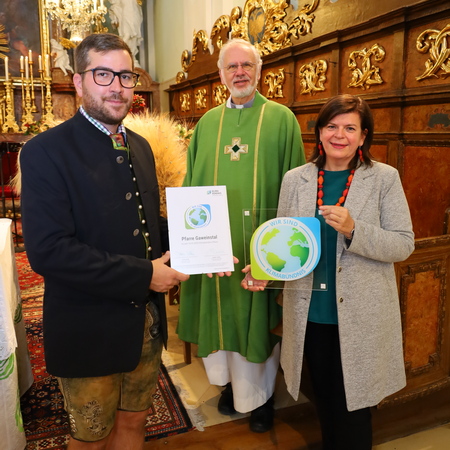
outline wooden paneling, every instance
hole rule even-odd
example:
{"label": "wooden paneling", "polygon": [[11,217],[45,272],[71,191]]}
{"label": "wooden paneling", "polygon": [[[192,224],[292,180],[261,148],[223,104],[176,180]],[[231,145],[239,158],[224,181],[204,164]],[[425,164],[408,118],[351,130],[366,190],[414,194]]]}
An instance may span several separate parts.
{"label": "wooden paneling", "polygon": [[[297,41],[293,46],[263,57],[263,67],[260,90],[266,96],[270,87],[264,83],[265,75],[278,73],[284,68],[284,81],[280,89],[284,96],[272,99],[291,107],[301,127],[307,158],[315,146],[314,126],[318,111],[328,98],[341,93],[357,94],[367,100],[372,109],[375,122],[375,132],[372,153],[376,159],[396,167],[399,171],[410,208],[416,240],[416,250],[407,261],[396,264],[403,322],[405,361],[407,372],[407,386],[401,391],[383,401],[374,421],[382,427],[378,434],[384,438],[408,432],[408,421],[417,427],[433,425],[437,421],[450,420],[450,408],[439,400],[439,391],[446,398],[450,398],[450,297],[447,290],[450,285],[450,177],[448,173],[450,166],[450,58],[447,50],[450,46],[450,2],[441,0],[430,0],[402,8],[358,22],[350,27],[321,35],[312,33],[305,42]],[[324,88],[304,93],[299,70],[309,64],[313,67],[319,60],[326,63]],[[195,86],[202,80],[189,76],[182,84],[171,87],[174,116],[181,116],[176,97],[190,86]],[[407,403],[427,411],[433,409],[432,401],[437,404],[434,418],[420,419],[407,411]],[[379,75],[380,83],[364,83],[355,88],[348,85],[362,75],[369,79],[367,72],[370,68],[374,79]],[[219,82],[217,74],[203,73],[202,77],[217,86]],[[315,12],[317,23],[323,23],[320,5]],[[356,55],[357,67],[350,67],[350,54]],[[434,68],[432,75],[422,78],[423,73]],[[191,116],[196,122],[201,116],[200,111]],[[418,41],[425,49],[424,53],[418,50]],[[384,53],[384,58],[378,58],[380,48]],[[328,4],[322,11],[330,11]],[[420,40],[421,35],[430,38]]]}
{"label": "wooden paneling", "polygon": [[449,206],[450,198],[450,178],[448,174],[450,163],[450,143],[438,147],[436,142],[423,141],[405,146],[403,152],[404,167],[403,174],[403,184],[410,208],[415,232],[417,238],[438,236],[444,233],[444,226],[445,212]]}

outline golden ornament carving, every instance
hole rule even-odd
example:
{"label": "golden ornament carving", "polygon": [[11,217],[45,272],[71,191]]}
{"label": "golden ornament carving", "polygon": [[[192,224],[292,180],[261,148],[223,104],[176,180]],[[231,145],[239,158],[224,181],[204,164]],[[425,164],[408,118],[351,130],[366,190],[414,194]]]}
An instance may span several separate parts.
{"label": "golden ornament carving", "polygon": [[182,93],[180,96],[181,111],[184,112],[189,111],[191,108],[191,94],[189,93]]}
{"label": "golden ornament carving", "polygon": [[192,50],[191,56],[187,50],[184,50],[182,54],[182,68],[186,73],[191,66],[194,62],[198,52],[200,48],[204,51],[207,51],[209,42],[207,34],[203,29],[194,34]]}
{"label": "golden ornament carving", "polygon": [[268,98],[284,98],[283,90],[283,86],[285,79],[285,72],[284,74],[285,68],[280,68],[278,73],[270,72],[265,75],[264,79],[264,83],[269,86],[266,96]]}
{"label": "golden ornament carving", "polygon": [[222,47],[223,43],[221,35],[222,31],[224,31],[228,34],[231,29],[230,17],[226,15],[222,15],[215,22],[211,31],[210,38],[211,42],[216,42],[216,46],[219,50]]}
{"label": "golden ornament carving", "polygon": [[448,24],[441,30],[428,29],[421,33],[417,39],[416,44],[416,49],[421,53],[429,53],[430,58],[425,63],[426,68],[422,75],[415,78],[419,81],[427,78],[434,77],[438,78],[440,77],[444,78],[450,74],[450,24]]}
{"label": "golden ornament carving", "polygon": [[318,92],[325,90],[324,83],[326,80],[326,74],[328,65],[326,60],[317,60],[310,63],[302,65],[299,70],[299,74],[301,89],[300,93],[313,95]]}
{"label": "golden ornament carving", "polygon": [[225,85],[221,84],[220,84],[213,89],[213,96],[214,102],[216,106],[220,105],[226,102],[227,98],[227,89]]}
{"label": "golden ornament carving", "polygon": [[[371,85],[380,84],[384,83],[379,72],[380,72],[380,68],[372,64],[371,58],[373,57],[375,61],[382,62],[385,57],[385,50],[381,45],[375,44],[368,50],[365,48],[361,50],[354,51],[349,55],[348,66],[352,73],[352,77],[351,81],[346,87],[359,87],[363,89],[370,88]],[[358,67],[358,60],[361,60],[361,68]]]}
{"label": "golden ornament carving", "polygon": [[[214,23],[209,40],[205,31],[201,30],[194,34],[192,51],[184,50],[181,57],[182,72],[188,72],[196,60],[197,53],[201,49],[206,52],[210,40],[215,50],[220,50],[230,32],[232,38],[241,38],[250,42],[257,48],[261,55],[266,55],[293,45],[291,38],[297,39],[311,32],[315,17],[312,13],[318,8],[319,0],[313,0],[294,12],[295,18],[289,23],[285,23],[286,11],[290,4],[289,0],[247,0],[242,11],[241,7],[234,7],[229,15],[222,15]],[[176,78],[178,83],[186,79],[179,71]]]}
{"label": "golden ornament carving", "polygon": [[185,73],[181,71],[177,73],[176,78],[176,83],[180,83],[184,81],[185,79]]}
{"label": "golden ornament carving", "polygon": [[203,89],[198,89],[195,94],[195,102],[197,109],[206,109],[207,105],[207,97],[206,99],[207,89],[205,88],[201,88]]}
{"label": "golden ornament carving", "polygon": [[313,0],[311,3],[304,6],[290,24],[283,22],[286,15],[285,11],[289,6],[289,1],[285,0],[280,0],[276,2],[273,0],[248,0],[245,4],[240,22],[238,23],[240,8],[234,8],[231,15],[232,38],[240,38],[251,42],[259,51],[261,55],[266,55],[287,47],[292,46],[291,36],[297,38],[310,32],[315,17],[312,13],[318,6],[319,0]]}

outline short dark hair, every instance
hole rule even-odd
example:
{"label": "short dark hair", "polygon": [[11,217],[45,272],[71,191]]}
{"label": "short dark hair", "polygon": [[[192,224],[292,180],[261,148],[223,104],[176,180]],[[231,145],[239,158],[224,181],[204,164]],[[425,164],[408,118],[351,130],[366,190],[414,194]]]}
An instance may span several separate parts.
{"label": "short dark hair", "polygon": [[117,35],[109,33],[95,33],[87,36],[75,49],[75,69],[76,73],[81,73],[85,71],[90,62],[89,57],[89,51],[94,50],[95,52],[104,53],[114,50],[125,50],[130,54],[132,65],[134,60],[131,50],[124,40]]}
{"label": "short dark hair", "polygon": [[[374,126],[373,115],[366,101],[356,96],[346,94],[342,94],[331,98],[323,105],[318,115],[315,125],[315,130],[316,144],[309,160],[317,166],[323,169],[326,159],[326,155],[320,155],[318,145],[320,141],[320,130],[328,124],[332,119],[338,115],[356,112],[360,117],[362,130],[366,132],[366,136],[363,144],[361,147],[363,159],[362,165],[371,166],[373,157],[370,152],[370,148],[373,140]],[[350,169],[355,169],[358,165],[360,161],[358,151],[350,164]]]}

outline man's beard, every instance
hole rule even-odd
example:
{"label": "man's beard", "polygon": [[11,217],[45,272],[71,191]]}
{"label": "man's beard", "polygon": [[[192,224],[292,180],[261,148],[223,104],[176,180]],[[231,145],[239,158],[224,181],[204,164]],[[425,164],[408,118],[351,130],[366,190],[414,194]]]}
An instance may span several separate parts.
{"label": "man's beard", "polygon": [[[88,92],[84,90],[83,95],[83,107],[90,116],[102,123],[112,125],[120,124],[127,115],[132,103],[132,99],[127,100],[118,94],[112,94],[108,96],[103,96],[99,99],[95,98]],[[107,107],[104,102],[107,99],[121,100],[125,102],[117,109],[111,106]]]}
{"label": "man's beard", "polygon": [[230,82],[231,86],[227,86],[227,87],[230,92],[232,98],[244,98],[250,96],[256,89],[258,81],[256,78],[254,84],[250,84],[246,87],[242,89],[237,88],[231,83]]}

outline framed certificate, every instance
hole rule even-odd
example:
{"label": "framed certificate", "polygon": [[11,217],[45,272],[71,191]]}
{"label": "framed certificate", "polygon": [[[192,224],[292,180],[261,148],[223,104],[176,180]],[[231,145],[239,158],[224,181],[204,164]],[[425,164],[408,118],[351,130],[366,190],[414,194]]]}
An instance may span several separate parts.
{"label": "framed certificate", "polygon": [[234,271],[226,186],[200,186],[198,187],[182,187],[166,188],[166,194],[169,234],[169,241],[171,260],[171,267],[186,274],[198,274]]}

